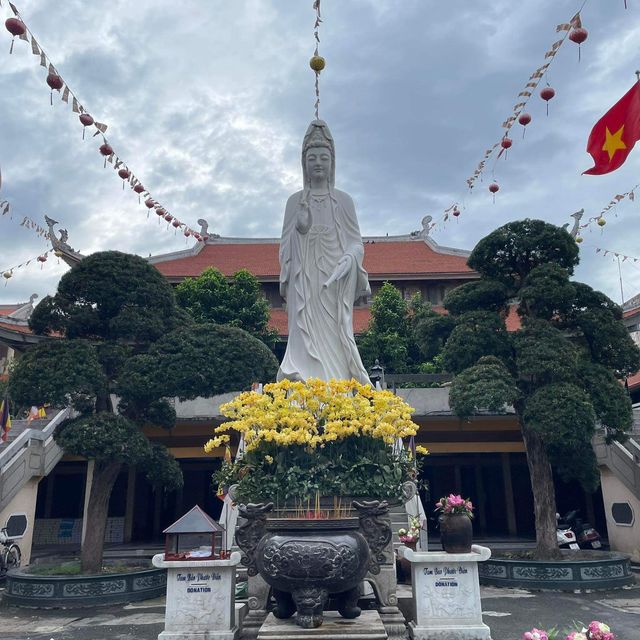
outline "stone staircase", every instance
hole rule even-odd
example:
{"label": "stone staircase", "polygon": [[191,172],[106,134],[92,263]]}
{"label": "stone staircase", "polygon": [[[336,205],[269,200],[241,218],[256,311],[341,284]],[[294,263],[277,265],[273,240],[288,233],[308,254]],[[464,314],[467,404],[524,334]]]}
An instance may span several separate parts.
{"label": "stone staircase", "polygon": [[596,456],[599,465],[608,467],[618,478],[636,497],[640,500],[640,407],[634,407],[634,424],[630,439],[623,444],[615,442],[610,445],[606,445],[602,436],[596,436],[593,443]]}
{"label": "stone staircase", "polygon": [[0,444],[0,512],[4,509],[25,484],[33,477],[44,477],[53,469],[63,455],[62,449],[57,445],[53,437],[56,426],[69,416],[70,409],[56,410],[49,413],[46,419],[36,420],[29,422],[25,420],[14,420],[7,441]]}

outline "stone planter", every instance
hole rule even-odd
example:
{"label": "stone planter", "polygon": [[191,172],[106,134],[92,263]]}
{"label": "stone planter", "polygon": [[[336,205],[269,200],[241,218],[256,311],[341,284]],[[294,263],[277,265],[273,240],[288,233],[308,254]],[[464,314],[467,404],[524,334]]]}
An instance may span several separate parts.
{"label": "stone planter", "polygon": [[579,559],[574,552],[563,552],[564,559],[556,561],[543,561],[522,559],[492,558],[479,566],[480,583],[484,585],[512,587],[531,589],[569,591],[620,588],[634,584],[634,578],[631,572],[629,557],[622,554],[597,551],[581,551]]}
{"label": "stone planter", "polygon": [[439,522],[442,546],[445,552],[450,553],[467,553],[471,552],[473,532],[471,520],[466,514],[446,514],[439,517]]}
{"label": "stone planter", "polygon": [[120,604],[164,596],[166,586],[166,570],[151,568],[137,571],[95,575],[73,576],[46,576],[29,574],[22,570],[15,570],[7,574],[5,592],[2,600],[10,605],[41,608],[59,608],[92,607],[104,605]]}
{"label": "stone planter", "polygon": [[322,624],[324,606],[332,594],[340,604],[339,611],[344,618],[355,618],[361,614],[357,604],[360,583],[368,572],[380,572],[380,563],[386,560],[382,552],[391,539],[391,528],[377,517],[388,510],[387,504],[376,502],[369,503],[354,503],[359,512],[359,518],[322,519],[314,520],[286,518],[268,519],[267,515],[273,508],[273,504],[240,506],[239,515],[246,520],[236,532],[236,541],[244,554],[242,562],[247,567],[250,576],[259,574],[272,589],[277,605],[274,615],[279,618],[287,618],[296,613],[296,623],[303,628],[315,628]]}

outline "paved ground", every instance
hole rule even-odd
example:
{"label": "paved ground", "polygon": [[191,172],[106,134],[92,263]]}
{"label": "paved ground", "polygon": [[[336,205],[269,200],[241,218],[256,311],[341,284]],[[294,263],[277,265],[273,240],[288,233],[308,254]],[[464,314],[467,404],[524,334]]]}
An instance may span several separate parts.
{"label": "paved ground", "polygon": [[[622,590],[581,594],[543,592],[536,593],[513,589],[481,588],[485,623],[491,628],[493,640],[520,640],[522,632],[534,626],[546,628],[556,625],[564,626],[573,619],[588,623],[594,619],[605,621],[615,630],[618,640],[640,640],[640,582],[637,586]],[[160,599],[126,606],[83,610],[38,611],[9,607],[0,603],[0,640],[156,640],[159,633],[163,630],[164,600]]]}

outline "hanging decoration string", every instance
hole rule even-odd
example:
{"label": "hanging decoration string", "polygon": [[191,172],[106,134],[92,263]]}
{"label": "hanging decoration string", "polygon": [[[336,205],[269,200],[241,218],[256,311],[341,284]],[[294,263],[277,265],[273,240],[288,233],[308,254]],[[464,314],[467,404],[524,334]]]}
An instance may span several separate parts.
{"label": "hanging decoration string", "polygon": [[[545,52],[544,58],[546,62],[535,70],[530,76],[522,91],[518,95],[519,100],[513,107],[511,113],[501,125],[504,130],[500,140],[486,150],[482,159],[476,167],[473,173],[466,181],[468,188],[473,189],[476,180],[481,177],[486,167],[487,162],[497,149],[501,147],[498,158],[512,145],[506,147],[502,144],[515,122],[523,116],[529,116],[522,119],[521,125],[526,126],[531,120],[529,115],[524,111],[529,100],[548,71],[558,52],[572,30],[582,27],[580,12],[587,2],[583,2],[581,9],[573,16],[569,22],[556,25],[556,33],[564,32],[563,36],[558,40],[552,43],[551,47]],[[542,90],[541,97],[547,102],[554,97],[555,91],[548,86],[548,91]]]}
{"label": "hanging decoration string", "polygon": [[7,285],[9,280],[13,277],[14,271],[19,269],[25,267],[34,262],[40,263],[42,269],[43,264],[47,261],[48,256],[53,250],[48,250],[42,254],[8,268],[1,270],[2,276],[5,281],[5,286]]}
{"label": "hanging decoration string", "polygon": [[322,21],[320,9],[320,0],[314,0],[313,7],[316,15],[314,25],[314,34],[315,46],[314,53],[310,60],[309,64],[315,75],[315,98],[314,108],[315,118],[319,120],[319,110],[320,98],[319,79],[320,73],[325,67],[325,59],[319,55],[319,45],[320,41],[319,36],[319,28]]}
{"label": "hanging decoration string", "polygon": [[[567,23],[561,23],[556,26],[556,33],[565,33],[560,39],[554,42],[545,53],[545,63],[536,69],[530,76],[524,88],[518,95],[519,101],[515,104],[509,117],[502,123],[503,133],[500,140],[486,150],[482,159],[476,167],[473,173],[466,181],[469,192],[473,189],[476,181],[483,176],[488,160],[493,156],[496,149],[500,148],[493,166],[494,170],[498,159],[512,146],[513,142],[508,133],[517,121],[523,128],[523,137],[527,126],[532,120],[531,115],[525,111],[527,103],[547,73],[550,66],[567,37],[573,41],[579,44],[587,38],[587,32],[582,27],[581,13],[588,1],[584,0],[577,12]],[[442,212],[440,219],[430,225],[430,229],[435,230],[453,217],[457,220],[462,213],[458,202],[454,202]],[[555,91],[548,85],[540,91],[540,96],[547,104],[548,113],[548,101],[555,96]],[[497,182],[492,182],[488,187],[495,203],[495,194],[501,189]],[[580,38],[574,39],[571,35],[580,31]],[[463,203],[462,210],[466,209]]]}
{"label": "hanging decoration string", "polygon": [[[582,242],[581,234],[582,230],[589,228],[595,223],[602,228],[606,225],[605,213],[606,214],[621,202],[626,199],[632,202],[635,202],[635,191],[640,188],[640,183],[638,183],[630,190],[621,194],[616,194],[602,210],[596,215],[589,218],[585,224],[580,225],[578,237],[575,239],[579,242]],[[613,214],[617,217],[617,214]]]}
{"label": "hanging decoration string", "polygon": [[604,257],[610,254],[617,258],[622,258],[622,262],[625,262],[626,260],[630,260],[636,263],[640,260],[640,258],[628,255],[608,249],[606,249],[599,247],[594,247],[596,254],[600,254]]}
{"label": "hanging decoration string", "polygon": [[13,36],[18,35],[20,39],[30,43],[32,54],[39,57],[40,65],[49,71],[46,80],[51,92],[51,104],[53,104],[53,90],[61,92],[61,100],[67,104],[71,101],[72,112],[78,114],[83,130],[83,140],[86,127],[91,127],[95,129],[92,137],[101,136],[103,144],[98,149],[104,160],[104,166],[110,163],[122,181],[122,189],[127,182],[131,190],[138,195],[139,203],[144,196],[148,218],[150,210],[154,209],[159,218],[164,218],[167,222],[167,229],[174,228],[174,233],[181,228],[186,238],[192,237],[198,241],[206,241],[207,237],[195,231],[190,227],[169,213],[166,207],[160,204],[143,185],[141,181],[121,158],[115,152],[105,135],[108,126],[95,120],[92,115],[88,112],[51,61],[48,55],[37,41],[14,3],[8,2],[10,9],[15,17],[9,19],[15,21],[11,28],[5,23],[6,28]]}
{"label": "hanging decoration string", "polygon": [[[18,225],[34,231],[38,235],[46,240],[49,240],[49,236],[48,231],[28,216],[23,216],[23,220]],[[3,219],[7,219],[17,223],[17,220],[14,220],[11,210],[11,204],[6,200],[2,200],[0,203],[0,215]],[[10,216],[7,218],[4,216]]]}

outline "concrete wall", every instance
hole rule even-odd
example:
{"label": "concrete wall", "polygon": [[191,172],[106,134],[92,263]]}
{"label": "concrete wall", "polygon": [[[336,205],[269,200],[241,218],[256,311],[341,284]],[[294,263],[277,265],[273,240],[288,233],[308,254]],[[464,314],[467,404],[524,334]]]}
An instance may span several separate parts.
{"label": "concrete wall", "polygon": [[0,511],[0,527],[4,527],[9,517],[13,514],[22,513],[26,514],[27,520],[27,529],[24,536],[16,540],[22,554],[22,566],[29,564],[30,559],[34,528],[35,514],[38,490],[38,485],[41,478],[35,477],[28,480],[25,484],[9,503],[4,510]]}
{"label": "concrete wall", "polygon": [[[611,549],[629,554],[635,562],[640,562],[640,500],[606,467],[601,467],[601,480],[608,532],[608,537]],[[624,502],[630,504],[633,514],[633,525],[626,525],[616,524],[612,516],[612,504]]]}

